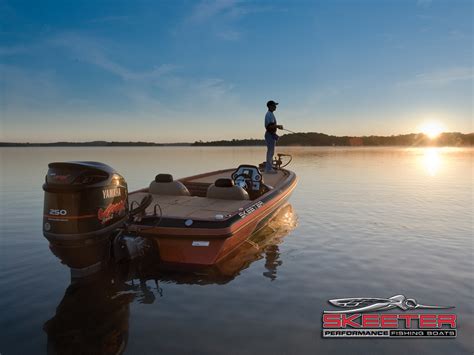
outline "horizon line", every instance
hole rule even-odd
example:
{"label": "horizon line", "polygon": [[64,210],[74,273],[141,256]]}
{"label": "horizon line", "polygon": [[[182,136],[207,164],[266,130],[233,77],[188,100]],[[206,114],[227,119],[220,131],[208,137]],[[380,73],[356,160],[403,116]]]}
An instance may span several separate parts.
{"label": "horizon line", "polygon": [[[163,146],[180,145],[184,146],[189,145],[206,143],[229,142],[234,142],[251,141],[264,142],[264,139],[258,138],[246,138],[238,139],[235,138],[231,139],[225,139],[205,141],[201,140],[194,140],[194,142],[173,142],[165,143],[136,140],[138,141],[101,140],[79,141],[28,142],[22,142],[0,141],[0,145],[58,145],[63,144],[70,145],[93,144],[101,144],[105,145],[109,144],[140,145],[148,145]],[[302,134],[319,134],[336,138],[368,138],[372,137],[385,138],[398,137],[414,135],[421,135],[429,137],[426,133],[421,132],[392,135],[366,135],[358,136],[344,135],[340,136],[327,134],[319,132],[296,132],[284,134],[280,137]],[[474,132],[466,133],[458,132],[452,131],[454,132],[441,132],[436,138],[430,139],[434,142],[441,136],[447,134],[473,135]]]}
{"label": "horizon line", "polygon": [[[38,142],[34,142],[26,141],[22,142],[18,141],[0,141],[0,144],[29,144],[33,145],[40,144],[75,144],[98,143],[138,143],[145,144],[168,145],[190,145],[196,143],[231,141],[246,141],[244,140],[265,141],[261,138],[232,138],[228,139],[223,139],[204,141],[200,139],[192,142],[174,142],[164,143],[149,141],[143,141],[137,140],[133,141],[109,140],[96,140],[74,141],[60,141]],[[320,132],[295,132],[293,133],[287,133],[282,135],[282,137],[297,134],[321,134],[333,137],[348,137],[352,138],[375,137],[387,138],[396,136],[421,135],[429,136],[423,132],[416,132],[396,134],[386,135],[378,135],[374,134],[368,135],[333,135]],[[464,133],[459,131],[440,132],[438,137],[433,140],[435,140],[440,136],[444,134],[458,134],[469,135],[474,134],[474,130],[473,132]]]}

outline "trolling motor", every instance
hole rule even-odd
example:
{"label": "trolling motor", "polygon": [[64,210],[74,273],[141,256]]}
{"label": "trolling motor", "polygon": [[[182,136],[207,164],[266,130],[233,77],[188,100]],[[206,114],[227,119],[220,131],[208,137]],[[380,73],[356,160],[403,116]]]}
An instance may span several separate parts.
{"label": "trolling motor", "polygon": [[[276,157],[273,158],[272,163],[273,168],[277,170],[281,170],[282,169],[290,164],[292,160],[292,156],[289,154],[278,153]],[[259,170],[264,172],[266,163],[264,162],[263,162],[259,164]],[[282,160],[282,157],[286,157],[290,159],[286,162]]]}
{"label": "trolling motor", "polygon": [[[277,158],[273,160],[272,164],[275,170],[276,169],[281,169],[287,166],[291,163],[292,159],[292,156],[289,154],[278,153],[277,156]],[[281,158],[283,157],[288,157],[289,159],[288,161],[284,163]]]}
{"label": "trolling motor", "polygon": [[120,236],[129,219],[145,210],[153,200],[150,196],[145,197],[139,206],[130,211],[128,204],[128,191],[127,184],[124,178],[108,165],[97,162],[60,162],[50,163],[43,187],[44,193],[43,234],[48,239],[51,251],[65,264],[71,268],[71,275],[83,276],[97,272],[111,257],[112,242]]}

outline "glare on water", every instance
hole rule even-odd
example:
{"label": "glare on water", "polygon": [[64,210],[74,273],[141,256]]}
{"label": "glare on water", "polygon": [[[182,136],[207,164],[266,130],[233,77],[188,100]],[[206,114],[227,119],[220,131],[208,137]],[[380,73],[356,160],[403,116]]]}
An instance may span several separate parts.
{"label": "glare on water", "polygon": [[423,166],[427,173],[431,176],[435,176],[441,167],[442,161],[442,154],[439,149],[440,148],[423,148],[423,153],[422,162]]}

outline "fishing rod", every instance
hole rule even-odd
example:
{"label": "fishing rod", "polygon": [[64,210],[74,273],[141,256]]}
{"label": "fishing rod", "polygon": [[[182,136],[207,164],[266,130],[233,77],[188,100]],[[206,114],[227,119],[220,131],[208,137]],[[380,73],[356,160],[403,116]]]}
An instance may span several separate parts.
{"label": "fishing rod", "polygon": [[283,128],[281,129],[290,133],[296,134],[296,132],[286,129]]}

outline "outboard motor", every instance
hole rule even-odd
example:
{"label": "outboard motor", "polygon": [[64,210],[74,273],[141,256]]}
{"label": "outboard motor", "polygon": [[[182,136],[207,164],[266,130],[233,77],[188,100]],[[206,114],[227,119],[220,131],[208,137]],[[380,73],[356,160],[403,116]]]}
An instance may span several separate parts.
{"label": "outboard motor", "polygon": [[50,249],[62,262],[70,267],[72,276],[84,276],[100,269],[102,263],[107,261],[110,257],[111,243],[117,229],[125,224],[129,215],[128,204],[128,193],[126,181],[112,168],[105,164],[97,162],[57,162],[49,164],[49,168],[43,188],[45,192],[44,206],[43,233],[50,243]]}

